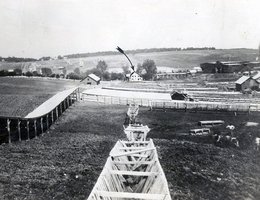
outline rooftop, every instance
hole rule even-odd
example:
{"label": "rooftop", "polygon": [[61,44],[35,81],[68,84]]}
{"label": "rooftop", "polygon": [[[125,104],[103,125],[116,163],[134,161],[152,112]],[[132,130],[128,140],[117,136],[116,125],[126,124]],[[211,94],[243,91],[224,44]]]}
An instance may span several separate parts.
{"label": "rooftop", "polygon": [[251,78],[248,76],[243,76],[239,78],[235,83],[237,84],[241,84],[248,80],[249,79]]}
{"label": "rooftop", "polygon": [[94,74],[89,74],[88,77],[89,77],[95,81],[100,81],[100,78]]}

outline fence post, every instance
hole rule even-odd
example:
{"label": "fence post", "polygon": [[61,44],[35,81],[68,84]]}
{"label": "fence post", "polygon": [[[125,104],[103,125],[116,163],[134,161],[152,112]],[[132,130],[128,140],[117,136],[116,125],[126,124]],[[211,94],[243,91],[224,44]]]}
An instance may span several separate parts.
{"label": "fence post", "polygon": [[69,97],[70,107],[72,104],[72,99],[70,94]]}
{"label": "fence post", "polygon": [[42,116],[40,120],[41,126],[41,132],[43,135],[43,120]]}
{"label": "fence post", "polygon": [[67,108],[69,108],[69,97],[66,98]]}
{"label": "fence post", "polygon": [[56,121],[58,118],[58,105],[56,108]]}
{"label": "fence post", "polygon": [[46,116],[46,122],[47,128],[46,131],[48,129],[49,125],[49,112]]}
{"label": "fence post", "polygon": [[28,119],[27,122],[27,126],[26,124],[27,128],[27,139],[30,140],[29,126],[30,121]]}
{"label": "fence post", "polygon": [[60,114],[62,114],[62,103],[60,103],[59,106],[60,110]]}
{"label": "fence post", "polygon": [[37,122],[35,118],[34,123],[35,136],[37,139]]}
{"label": "fence post", "polygon": [[54,114],[52,109],[51,113],[52,121],[52,125],[54,121]]}
{"label": "fence post", "polygon": [[19,141],[21,141],[21,135],[20,124],[21,122],[18,118],[18,133]]}
{"label": "fence post", "polygon": [[10,121],[8,117],[7,121],[7,125],[8,137],[8,141],[10,145],[11,142],[11,138],[10,125]]}

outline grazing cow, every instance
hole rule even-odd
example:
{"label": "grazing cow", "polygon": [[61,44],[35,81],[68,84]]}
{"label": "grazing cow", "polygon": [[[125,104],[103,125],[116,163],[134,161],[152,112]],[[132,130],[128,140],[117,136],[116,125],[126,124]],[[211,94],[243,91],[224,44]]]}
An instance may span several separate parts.
{"label": "grazing cow", "polygon": [[255,148],[258,152],[259,149],[260,143],[260,138],[258,137],[256,137],[255,140]]}

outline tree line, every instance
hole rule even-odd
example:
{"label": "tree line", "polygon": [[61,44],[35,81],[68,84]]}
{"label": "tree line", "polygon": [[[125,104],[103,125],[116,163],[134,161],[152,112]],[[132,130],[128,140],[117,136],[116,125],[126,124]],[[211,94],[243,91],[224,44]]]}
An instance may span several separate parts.
{"label": "tree line", "polygon": [[[126,74],[130,74],[132,72],[128,66],[122,66],[122,71],[124,72],[109,72],[107,63],[103,60],[101,60],[97,63],[96,67],[89,70],[84,71],[86,72],[81,72],[80,68],[78,67],[74,69],[74,71],[67,74],[67,70],[65,69],[62,70],[62,73],[58,74],[53,73],[51,69],[47,67],[42,67],[41,70],[41,74],[37,71],[29,71],[22,73],[22,70],[17,68],[18,69],[10,70],[1,70],[0,72],[0,76],[25,76],[29,77],[36,76],[46,77],[61,78],[74,79],[79,80],[83,79],[92,73],[101,78],[101,80],[107,81],[114,80],[125,80],[126,76]],[[141,64],[139,63],[135,69],[136,72],[145,80],[153,80],[157,72],[157,68],[155,63],[153,60],[149,59],[145,61]]]}
{"label": "tree line", "polygon": [[[92,73],[101,78],[101,80],[107,81],[114,80],[125,80],[126,76],[126,74],[130,74],[132,72],[128,66],[122,66],[122,71],[124,72],[109,72],[107,63],[103,60],[100,60],[95,68],[93,68],[84,72],[80,72],[80,68],[76,68],[75,67],[74,72],[69,73],[66,78],[72,79],[76,79],[80,80],[86,77],[90,74],[92,74]],[[150,59],[146,60],[141,64],[138,64],[135,71],[145,80],[153,80],[157,72],[157,68],[155,63],[153,60]]]}

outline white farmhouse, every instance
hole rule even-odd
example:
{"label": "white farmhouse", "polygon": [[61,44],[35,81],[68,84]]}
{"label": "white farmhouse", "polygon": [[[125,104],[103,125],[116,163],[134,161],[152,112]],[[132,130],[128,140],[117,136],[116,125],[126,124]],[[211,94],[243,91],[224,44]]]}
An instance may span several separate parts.
{"label": "white farmhouse", "polygon": [[133,72],[130,74],[126,74],[126,79],[131,82],[142,81],[143,81],[143,78],[140,76],[134,71],[135,72]]}

